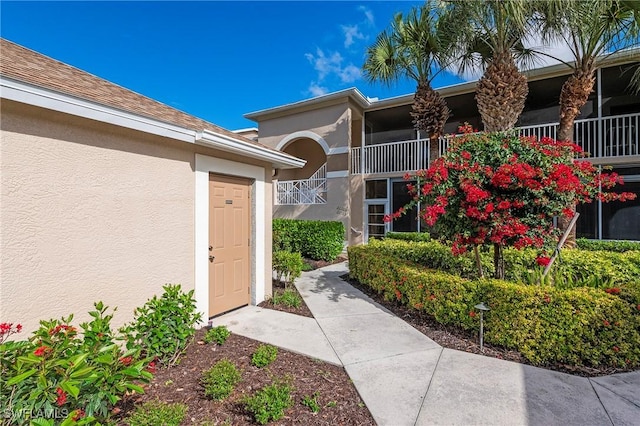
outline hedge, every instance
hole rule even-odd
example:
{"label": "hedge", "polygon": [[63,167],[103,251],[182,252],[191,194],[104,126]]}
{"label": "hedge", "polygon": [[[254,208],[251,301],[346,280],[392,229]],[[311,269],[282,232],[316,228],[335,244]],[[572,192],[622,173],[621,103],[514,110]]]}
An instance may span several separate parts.
{"label": "hedge", "polygon": [[581,238],[576,240],[577,248],[584,250],[600,250],[616,252],[625,252],[635,250],[640,250],[640,242],[634,241],[623,241],[601,240],[593,240]]}
{"label": "hedge", "polygon": [[622,286],[619,294],[610,294],[605,291],[586,287],[566,290],[550,286],[530,286],[492,279],[474,280],[423,267],[382,252],[378,247],[369,245],[349,247],[350,277],[384,295],[386,300],[394,300],[430,314],[440,323],[478,332],[479,322],[474,305],[484,301],[491,310],[485,314],[485,341],[518,351],[534,365],[560,363],[598,367],[634,367],[640,365],[640,305],[631,303],[630,300],[640,300],[640,287]]}
{"label": "hedge", "polygon": [[[640,251],[630,251],[623,253],[603,251],[590,251],[573,249],[562,251],[552,270],[559,287],[571,288],[586,285],[597,288],[605,288],[633,282],[640,282]],[[427,242],[412,242],[396,240],[387,240],[381,241],[373,240],[368,243],[381,253],[436,269],[468,278],[477,278],[477,268],[472,252],[456,257],[451,252],[450,247],[434,240]],[[532,280],[536,266],[535,260],[539,253],[532,249],[514,250],[505,248],[504,253],[506,279],[526,283]],[[493,271],[492,253],[487,250],[481,250],[481,261],[485,275],[490,276]]]}
{"label": "hedge", "polygon": [[394,239],[399,240],[421,242],[426,242],[431,240],[431,235],[427,232],[387,232],[384,238],[390,239]]}
{"label": "hedge", "polygon": [[343,223],[338,221],[321,221],[286,219],[273,219],[273,250],[277,251],[281,250],[293,252],[299,252],[303,257],[315,260],[319,260],[332,261],[342,252],[345,232]]}

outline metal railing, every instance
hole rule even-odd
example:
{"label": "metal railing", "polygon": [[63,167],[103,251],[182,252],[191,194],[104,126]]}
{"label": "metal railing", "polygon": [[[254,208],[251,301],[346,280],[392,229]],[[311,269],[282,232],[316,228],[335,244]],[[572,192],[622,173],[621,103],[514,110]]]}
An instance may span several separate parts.
{"label": "metal railing", "polygon": [[[622,157],[632,155],[640,155],[640,113],[597,118],[583,119],[574,121],[574,140],[588,155],[592,159],[601,158]],[[422,139],[371,145],[351,149],[351,174],[357,174],[390,173],[409,172],[428,167],[429,159],[429,143],[428,139]],[[524,126],[515,129],[523,136],[531,136],[556,138],[558,123],[545,123],[538,125]],[[444,154],[448,148],[450,139],[457,136],[451,135],[439,139],[438,150],[440,155]],[[362,169],[363,163],[361,155],[364,155],[364,169]]]}
{"label": "metal railing", "polygon": [[276,204],[281,205],[321,204],[326,204],[327,183],[326,172],[326,162],[308,179],[296,180],[278,181],[276,185]]}

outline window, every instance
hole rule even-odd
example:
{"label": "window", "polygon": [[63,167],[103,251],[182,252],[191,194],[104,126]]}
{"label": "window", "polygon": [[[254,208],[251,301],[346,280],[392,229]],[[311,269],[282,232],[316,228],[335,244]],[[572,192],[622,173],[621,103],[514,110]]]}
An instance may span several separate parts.
{"label": "window", "polygon": [[387,182],[386,178],[381,180],[370,180],[366,181],[365,186],[365,195],[366,199],[387,199]]}

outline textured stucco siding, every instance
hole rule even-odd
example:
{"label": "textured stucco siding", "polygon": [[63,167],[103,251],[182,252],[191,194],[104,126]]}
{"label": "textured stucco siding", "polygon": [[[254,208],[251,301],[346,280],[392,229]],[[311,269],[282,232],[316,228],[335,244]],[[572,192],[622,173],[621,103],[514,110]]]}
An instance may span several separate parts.
{"label": "textured stucco siding", "polygon": [[[74,312],[76,324],[87,319],[94,301],[102,300],[107,305],[118,308],[113,324],[117,326],[132,319],[133,310],[155,294],[160,294],[165,283],[180,283],[186,291],[194,288],[194,162],[196,152],[239,160],[231,155],[97,122],[3,100],[0,139],[1,216],[0,221],[0,321],[21,322],[29,332],[36,328],[40,319],[58,318]],[[270,202],[270,166],[266,166],[265,174],[267,197]],[[263,219],[268,220],[267,250],[270,243],[270,206]],[[264,271],[255,271],[270,277],[270,249]]]}

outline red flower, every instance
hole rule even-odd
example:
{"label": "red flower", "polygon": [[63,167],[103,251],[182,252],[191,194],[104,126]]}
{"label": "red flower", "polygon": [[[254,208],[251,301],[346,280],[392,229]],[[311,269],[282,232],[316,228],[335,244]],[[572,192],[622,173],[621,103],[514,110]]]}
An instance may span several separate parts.
{"label": "red flower", "polygon": [[41,346],[35,350],[34,353],[35,356],[42,356],[50,349],[46,346]]}
{"label": "red flower", "polygon": [[81,409],[78,409],[75,413],[72,418],[73,421],[77,421],[79,420],[85,416],[85,412]]}
{"label": "red flower", "polygon": [[551,260],[549,257],[545,256],[541,256],[535,259],[538,265],[546,267],[550,262]]}
{"label": "red flower", "polygon": [[510,208],[511,207],[511,203],[508,201],[500,201],[497,207],[500,210],[506,210]]}
{"label": "red flower", "polygon": [[56,392],[58,395],[56,402],[57,405],[60,406],[64,405],[67,399],[67,397],[65,392],[62,388],[58,387],[56,390]]}
{"label": "red flower", "polygon": [[613,288],[609,288],[605,289],[605,292],[609,294],[620,294],[620,288],[615,287]]}
{"label": "red flower", "polygon": [[618,346],[613,346],[613,348],[612,348],[615,353],[616,351],[616,353],[620,351],[618,350],[620,350]]}
{"label": "red flower", "polygon": [[603,325],[608,327],[610,326],[610,322],[608,320],[604,320],[603,323]]}
{"label": "red flower", "polygon": [[477,315],[475,311],[470,311],[469,314],[469,316],[473,318],[473,317],[477,317],[475,316]]}
{"label": "red flower", "polygon": [[146,369],[149,373],[155,374],[156,372],[156,363],[155,361],[151,361],[148,365]]}
{"label": "red flower", "polygon": [[133,358],[130,356],[126,356],[128,357],[122,357],[118,360],[124,365],[127,366],[131,364]]}
{"label": "red flower", "polygon": [[21,331],[23,327],[21,324],[17,324],[16,327],[17,332],[21,332]]}

